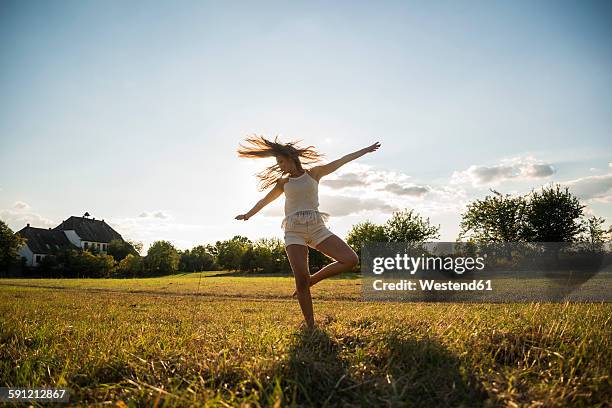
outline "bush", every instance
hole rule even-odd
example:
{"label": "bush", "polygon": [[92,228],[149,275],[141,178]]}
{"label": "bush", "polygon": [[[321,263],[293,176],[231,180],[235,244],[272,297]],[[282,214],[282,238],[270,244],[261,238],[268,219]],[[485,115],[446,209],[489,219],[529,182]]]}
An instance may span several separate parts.
{"label": "bush", "polygon": [[175,247],[168,241],[156,241],[150,247],[144,260],[144,269],[148,275],[159,275],[176,273],[178,271],[179,259],[179,254]]}
{"label": "bush", "polygon": [[109,278],[115,274],[115,262],[113,257],[109,255],[99,253],[95,254],[87,250],[73,249],[66,249],[44,257],[38,269],[38,274],[44,277],[71,278]]}
{"label": "bush", "polygon": [[211,270],[215,270],[219,269],[217,263],[216,265],[215,257],[212,246],[209,245],[205,246],[200,245],[188,250],[183,251],[180,253],[179,270],[187,272],[191,272]]}
{"label": "bush", "polygon": [[137,255],[129,254],[119,262],[116,271],[116,277],[130,277],[134,278],[139,277],[144,275],[144,265],[143,258]]}

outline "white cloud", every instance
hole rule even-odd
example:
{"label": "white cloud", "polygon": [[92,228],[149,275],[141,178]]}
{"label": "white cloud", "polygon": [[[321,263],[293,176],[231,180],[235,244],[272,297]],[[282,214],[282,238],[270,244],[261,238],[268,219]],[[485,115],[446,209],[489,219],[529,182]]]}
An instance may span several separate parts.
{"label": "white cloud", "polygon": [[612,202],[612,173],[601,175],[589,176],[567,181],[559,184],[569,187],[570,190],[580,198],[586,200],[591,200],[606,203]]}
{"label": "white cloud", "polygon": [[144,246],[143,253],[145,253],[149,245],[153,242],[159,240],[168,240],[178,247],[190,247],[189,241],[181,240],[177,240],[173,238],[189,231],[204,229],[203,225],[176,222],[170,213],[163,211],[145,211],[137,216],[120,218],[111,218],[106,221],[111,227],[121,234],[124,239],[128,239],[143,242]]}
{"label": "white cloud", "polygon": [[22,211],[26,211],[30,209],[31,208],[30,205],[22,201],[16,201],[13,206],[14,209],[17,210]]}
{"label": "white cloud", "polygon": [[[466,193],[461,187],[453,186],[415,183],[410,175],[400,172],[374,169],[370,166],[356,163],[349,163],[331,175],[324,177],[320,182],[319,209],[328,212],[334,217],[341,217],[370,212],[386,215],[390,215],[395,211],[406,208],[413,208],[429,216],[438,213],[451,213],[460,211],[467,202]],[[282,206],[274,205],[262,211],[264,216],[274,217],[283,216],[284,212]]]}
{"label": "white cloud", "polygon": [[472,165],[468,169],[461,171],[455,171],[451,177],[451,183],[456,184],[470,183],[474,187],[490,185],[497,185],[502,182],[508,180],[516,180],[535,179],[548,177],[555,173],[554,167],[550,164],[541,162],[530,156],[502,159],[499,164],[487,166],[488,165]]}
{"label": "white cloud", "polygon": [[360,198],[374,198],[383,202],[390,208],[417,208],[434,213],[439,212],[448,212],[465,202],[465,191],[457,186],[416,183],[410,175],[400,172],[374,169],[367,165],[350,163],[340,169],[338,175],[325,182],[326,178],[321,179],[321,184],[329,191],[343,189]]}
{"label": "white cloud", "polygon": [[[398,209],[396,206],[378,198],[366,198],[344,195],[335,195],[319,194],[319,210],[330,213],[333,217],[340,217],[360,213],[366,211],[376,211],[389,214]],[[285,215],[282,206],[277,205],[265,208],[261,214],[266,217],[281,217]]]}
{"label": "white cloud", "polygon": [[335,172],[321,179],[320,185],[333,190],[337,190],[347,188],[379,187],[389,183],[405,184],[411,177],[403,173],[392,171],[374,169],[369,165],[351,162],[342,167]]}
{"label": "white cloud", "polygon": [[342,189],[352,187],[361,187],[367,185],[367,181],[360,175],[356,173],[345,173],[331,179],[323,178],[321,180],[321,185],[335,189]]}
{"label": "white cloud", "polygon": [[421,197],[428,193],[430,190],[430,188],[426,186],[411,185],[409,186],[403,186],[397,183],[390,183],[382,188],[377,189],[380,191],[387,191],[393,194],[402,196]]}
{"label": "white cloud", "polygon": [[321,209],[330,213],[334,216],[345,216],[360,213],[366,211],[375,211],[383,213],[391,213],[399,208],[379,198],[364,198],[351,196],[329,195],[320,196]]}
{"label": "white cloud", "polygon": [[16,231],[20,230],[28,224],[29,224],[33,227],[42,228],[56,227],[57,223],[32,211],[30,205],[22,201],[16,201],[10,209],[4,209],[0,210],[0,218]]}
{"label": "white cloud", "polygon": [[166,212],[162,211],[154,211],[150,212],[144,211],[139,216],[139,218],[150,218],[167,219],[170,217],[169,216]]}
{"label": "white cloud", "polygon": [[337,174],[327,176],[321,179],[320,185],[331,190],[340,190],[347,189],[353,191],[361,191],[363,192],[371,190],[385,191],[398,196],[404,196],[421,197],[429,191],[430,187],[422,185],[418,185],[411,181],[411,176],[400,172],[381,170],[376,170],[367,165],[354,163],[350,163],[340,169]]}

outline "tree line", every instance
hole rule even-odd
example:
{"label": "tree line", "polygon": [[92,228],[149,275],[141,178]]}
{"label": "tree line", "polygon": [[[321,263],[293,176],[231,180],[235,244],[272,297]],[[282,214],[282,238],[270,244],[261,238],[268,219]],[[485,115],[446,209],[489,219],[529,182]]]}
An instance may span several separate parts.
{"label": "tree line", "polygon": [[[254,240],[238,235],[228,240],[217,241],[213,244],[198,245],[190,249],[179,250],[169,241],[157,241],[152,244],[145,255],[141,256],[142,244],[129,241],[114,240],[110,242],[106,255],[94,249],[65,249],[43,258],[41,265],[35,269],[26,268],[23,261],[17,262],[17,250],[24,240],[14,233],[0,219],[0,273],[6,276],[76,277],[92,277],[96,278],[157,276],[183,272],[222,270],[232,270],[250,273],[290,273],[291,269],[286,254],[283,241],[277,238],[262,238]],[[511,242],[586,242],[594,248],[612,238],[612,228],[604,229],[605,219],[586,215],[584,204],[566,188],[562,189],[560,185],[553,185],[522,195],[509,195],[491,189],[491,194],[470,203],[461,215],[460,231],[457,241],[480,243]],[[393,213],[387,221],[381,225],[366,221],[353,225],[346,238],[347,243],[360,255],[362,244],[369,242],[402,242],[417,243],[439,240],[440,225],[435,225],[412,209],[404,209]],[[313,272],[334,261],[318,251],[309,248],[309,266]]]}

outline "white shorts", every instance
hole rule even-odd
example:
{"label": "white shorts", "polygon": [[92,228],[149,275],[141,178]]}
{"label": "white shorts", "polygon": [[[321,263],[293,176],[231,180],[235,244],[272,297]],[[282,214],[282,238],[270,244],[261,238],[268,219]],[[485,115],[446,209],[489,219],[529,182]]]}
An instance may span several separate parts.
{"label": "white shorts", "polygon": [[314,248],[324,240],[330,236],[334,235],[326,226],[324,222],[319,221],[317,222],[296,223],[289,229],[285,230],[284,236],[285,246],[292,244],[296,244],[313,247]]}

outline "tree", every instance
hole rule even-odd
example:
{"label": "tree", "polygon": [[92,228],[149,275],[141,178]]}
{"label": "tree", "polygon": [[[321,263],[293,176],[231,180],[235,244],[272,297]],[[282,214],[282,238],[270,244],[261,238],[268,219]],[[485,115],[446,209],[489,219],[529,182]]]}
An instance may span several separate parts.
{"label": "tree", "polygon": [[273,249],[274,243],[270,240],[266,238],[261,238],[253,242],[252,246],[255,264],[257,268],[261,268],[264,273],[271,273],[276,272],[276,268],[275,261],[273,253]]}
{"label": "tree", "polygon": [[212,270],[218,269],[215,263],[215,257],[211,252],[211,245],[204,246],[200,245],[188,250],[182,251],[180,254],[179,270],[189,272]]}
{"label": "tree", "polygon": [[128,239],[124,241],[127,242],[136,252],[135,256],[136,255],[140,255],[142,251],[143,247],[143,243],[139,241],[136,241]]}
{"label": "tree", "polygon": [[313,247],[308,247],[308,264],[310,272],[318,271],[325,266],[335,261],[326,255],[319,251],[312,248]]}
{"label": "tree", "polygon": [[0,272],[8,271],[9,267],[17,262],[17,250],[25,243],[25,239],[14,233],[4,221],[0,220]]}
{"label": "tree", "polygon": [[179,258],[179,254],[175,247],[168,241],[162,241],[164,240],[154,242],[149,249],[145,258],[144,261],[145,270],[150,273],[157,274],[169,274],[174,273],[178,270]]}
{"label": "tree", "polygon": [[108,245],[107,254],[111,256],[118,262],[125,258],[128,254],[139,255],[139,253],[137,250],[130,242],[119,239],[112,239]]}
{"label": "tree", "polygon": [[278,238],[271,238],[265,240],[266,246],[270,249],[272,258],[272,272],[287,272],[291,270],[285,248],[284,241]]}
{"label": "tree", "polygon": [[129,276],[133,278],[138,277],[143,275],[144,265],[143,258],[138,255],[134,255],[130,253],[124,258],[120,261],[117,267],[117,274],[120,276]]}
{"label": "tree", "polygon": [[254,272],[257,270],[257,263],[256,265],[254,250],[252,246],[249,246],[245,252],[242,255],[240,259],[240,264],[239,268],[241,271]]}
{"label": "tree", "polygon": [[558,184],[556,186],[542,187],[541,192],[531,191],[526,211],[526,227],[525,234],[527,241],[536,242],[574,242],[578,240],[581,233],[584,232],[584,225],[582,221],[584,205],[579,202],[578,198],[571,193],[567,187],[563,191]]}
{"label": "tree", "polygon": [[524,196],[520,196],[514,197],[508,194],[504,195],[494,190],[490,190],[495,194],[468,204],[467,211],[461,215],[459,240],[465,237],[476,242],[519,242],[524,241],[527,223],[526,214],[527,202]]}
{"label": "tree", "polygon": [[386,234],[384,226],[375,224],[367,220],[363,222],[353,225],[347,236],[347,243],[359,256],[363,244],[370,242],[388,242],[388,238]]}
{"label": "tree", "polygon": [[390,242],[398,242],[419,243],[428,241],[438,239],[440,226],[434,226],[430,224],[429,218],[424,219],[412,210],[405,209],[405,210],[394,212],[391,217],[387,222],[385,226],[385,234]]}
{"label": "tree", "polygon": [[583,221],[583,234],[580,240],[588,244],[589,250],[594,251],[600,250],[603,248],[603,244],[608,241],[609,237],[608,232],[602,227],[605,222],[604,218],[592,216]]}
{"label": "tree", "polygon": [[289,270],[288,262],[283,242],[277,238],[260,238],[251,243],[247,243],[247,248],[240,258],[240,270],[255,273],[259,272],[268,273],[274,273]]}
{"label": "tree", "polygon": [[234,236],[232,239],[223,241],[217,241],[215,245],[217,252],[217,264],[223,269],[236,270],[240,269],[241,259],[243,255],[248,249],[250,241],[248,238],[240,236]]}

